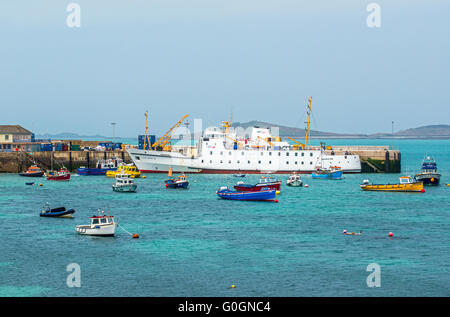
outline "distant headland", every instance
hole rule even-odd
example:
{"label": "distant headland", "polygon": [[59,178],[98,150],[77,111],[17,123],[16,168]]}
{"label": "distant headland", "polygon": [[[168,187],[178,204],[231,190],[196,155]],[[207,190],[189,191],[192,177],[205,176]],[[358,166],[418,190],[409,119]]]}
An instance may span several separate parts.
{"label": "distant headland", "polygon": [[[430,125],[398,131],[393,134],[389,133],[360,134],[346,133],[337,133],[311,130],[311,138],[318,139],[318,138],[339,139],[390,139],[394,138],[399,139],[450,139],[450,125],[444,124],[438,125]],[[292,127],[261,121],[250,121],[245,123],[235,122],[233,123],[233,127],[241,127],[245,129],[252,126],[267,127],[278,127],[280,136],[285,137],[289,136],[299,138],[304,138],[305,134],[305,130],[301,128]],[[65,132],[63,133],[44,135],[37,135],[36,138],[69,139],[90,139],[94,140],[105,139],[111,139],[111,136],[95,135],[81,135],[74,133]],[[131,137],[115,137],[116,140],[133,138]]]}

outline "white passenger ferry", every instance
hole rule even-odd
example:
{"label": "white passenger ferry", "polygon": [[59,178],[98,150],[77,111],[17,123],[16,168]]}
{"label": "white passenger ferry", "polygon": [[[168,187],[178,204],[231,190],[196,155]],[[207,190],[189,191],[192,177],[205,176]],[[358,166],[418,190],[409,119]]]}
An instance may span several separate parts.
{"label": "white passenger ferry", "polygon": [[356,173],[361,171],[361,165],[359,155],[350,154],[344,155],[336,155],[326,154],[321,147],[310,147],[309,119],[311,98],[308,113],[308,121],[305,144],[298,142],[294,144],[284,141],[279,137],[273,137],[269,128],[254,127],[245,135],[238,136],[235,130],[231,128],[231,122],[224,122],[223,127],[213,127],[207,128],[199,139],[195,147],[187,147],[175,151],[171,146],[167,146],[170,132],[179,125],[186,116],[181,120],[163,137],[159,141],[152,145],[152,149],[127,149],[131,158],[140,171],[146,173],[167,173],[170,167],[173,172],[192,173],[209,173],[213,174],[228,173],[232,174],[281,173],[311,173],[319,166],[326,168],[339,165],[345,173]]}

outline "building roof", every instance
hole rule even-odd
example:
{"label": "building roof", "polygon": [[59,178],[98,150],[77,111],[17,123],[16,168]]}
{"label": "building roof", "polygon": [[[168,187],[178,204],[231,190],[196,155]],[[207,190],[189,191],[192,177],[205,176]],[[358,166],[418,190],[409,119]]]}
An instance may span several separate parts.
{"label": "building roof", "polygon": [[0,134],[27,134],[31,135],[33,133],[26,129],[25,129],[19,125],[0,125]]}

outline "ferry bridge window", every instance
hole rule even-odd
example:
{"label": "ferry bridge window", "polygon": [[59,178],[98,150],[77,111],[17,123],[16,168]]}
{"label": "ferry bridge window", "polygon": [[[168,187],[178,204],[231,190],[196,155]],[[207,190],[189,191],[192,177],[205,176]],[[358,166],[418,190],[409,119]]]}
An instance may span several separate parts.
{"label": "ferry bridge window", "polygon": [[271,164],[271,161],[269,161],[269,164]]}
{"label": "ferry bridge window", "polygon": [[298,156],[298,153],[295,153],[295,156]]}
{"label": "ferry bridge window", "polygon": [[302,151],[301,156],[304,156],[304,152],[303,153]]}
{"label": "ferry bridge window", "polygon": [[210,155],[214,154],[212,153],[214,152],[210,151]]}
{"label": "ferry bridge window", "polygon": [[272,152],[269,152],[269,156],[272,156]]}
{"label": "ferry bridge window", "polygon": [[104,223],[106,223],[106,219],[104,218],[102,218],[101,221],[102,225]]}
{"label": "ferry bridge window", "polygon": [[286,152],[286,156],[289,156],[289,152]]}
{"label": "ferry bridge window", "polygon": [[99,224],[99,219],[93,219],[93,224]]}
{"label": "ferry bridge window", "polygon": [[244,152],[241,152],[242,157],[244,154]]}
{"label": "ferry bridge window", "polygon": [[229,155],[231,155],[232,154],[230,150]]}
{"label": "ferry bridge window", "polygon": [[310,154],[311,158],[313,155],[312,151]]}
{"label": "ferry bridge window", "polygon": [[248,164],[250,164],[250,161],[248,161]]}
{"label": "ferry bridge window", "polygon": [[221,150],[220,155],[223,155],[223,152]]}
{"label": "ferry bridge window", "polygon": [[278,156],[281,156],[281,152],[278,152]]}
{"label": "ferry bridge window", "polygon": [[263,152],[261,152],[261,156],[263,156]]}

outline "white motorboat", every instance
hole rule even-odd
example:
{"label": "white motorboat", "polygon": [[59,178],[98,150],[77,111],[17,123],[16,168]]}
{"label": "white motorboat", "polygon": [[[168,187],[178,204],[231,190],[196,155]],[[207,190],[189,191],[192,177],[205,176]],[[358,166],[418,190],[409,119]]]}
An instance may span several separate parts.
{"label": "white motorboat", "polygon": [[117,192],[135,192],[137,188],[137,183],[136,185],[134,181],[130,174],[125,173],[115,174],[115,184],[112,185],[112,189]]}
{"label": "white motorboat", "polygon": [[101,236],[114,236],[116,227],[118,226],[118,223],[114,221],[114,216],[104,215],[104,211],[99,211],[99,215],[90,217],[91,223],[90,225],[77,225],[75,228],[76,232],[82,235]]}
{"label": "white motorboat", "polygon": [[302,181],[300,175],[294,173],[290,175],[288,180],[286,182],[287,185],[293,187],[298,187],[302,186]]}

